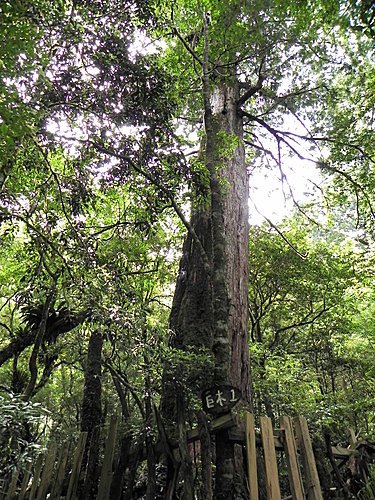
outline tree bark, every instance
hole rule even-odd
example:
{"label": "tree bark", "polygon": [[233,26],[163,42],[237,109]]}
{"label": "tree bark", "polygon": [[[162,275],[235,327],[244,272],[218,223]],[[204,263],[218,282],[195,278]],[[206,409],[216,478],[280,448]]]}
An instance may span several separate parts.
{"label": "tree bark", "polygon": [[[248,183],[242,139],[242,120],[237,112],[238,86],[234,83],[218,86],[212,93],[210,85],[205,98],[209,100],[205,105],[206,142],[205,147],[206,167],[210,174],[210,199],[208,205],[203,205],[193,213],[191,222],[211,263],[211,273],[207,273],[206,269],[192,238],[189,234],[185,241],[169,324],[173,332],[172,342],[175,347],[185,349],[189,347],[204,347],[212,351],[215,365],[214,373],[207,373],[205,386],[215,383],[227,383],[241,390],[243,404],[251,409],[247,331],[248,315],[247,294],[248,272]],[[216,464],[215,499],[231,499],[242,494],[242,470],[236,470],[235,464],[242,461],[235,457],[235,448],[226,431],[216,434]],[[162,415],[171,421],[176,420],[176,390],[169,376],[165,376]]]}
{"label": "tree bark", "polygon": [[[234,81],[232,85],[224,84],[216,88],[210,96],[212,115],[207,118],[213,120],[217,135],[211,139],[216,143],[214,150],[216,161],[215,171],[219,172],[222,203],[223,230],[224,254],[216,265],[220,266],[218,272],[224,273],[225,284],[228,295],[229,306],[226,318],[226,330],[228,350],[222,349],[215,353],[217,367],[227,365],[227,367],[216,380],[220,382],[227,382],[241,391],[242,401],[248,408],[252,408],[250,389],[247,327],[248,316],[248,184],[242,135],[242,121],[237,111],[237,104],[239,97],[237,85]],[[245,498],[244,478],[241,453],[228,438],[227,430],[216,434],[216,466],[215,499]],[[222,311],[216,311],[215,335],[217,341],[223,342],[218,335],[217,321],[225,321],[225,305]],[[208,148],[209,134],[207,134],[206,154],[211,150]],[[214,286],[214,298],[218,287],[224,284]],[[217,256],[214,249],[214,263]],[[228,378],[224,380],[225,371]]]}
{"label": "tree bark", "polygon": [[87,362],[85,372],[85,380],[82,407],[81,428],[81,432],[88,432],[87,443],[82,465],[82,471],[86,466],[86,474],[84,483],[81,490],[81,499],[95,498],[98,479],[98,475],[97,471],[99,455],[100,430],[102,422],[101,391],[102,393],[101,374],[102,363],[101,359],[103,340],[101,333],[95,330],[91,335],[89,342],[87,357]]}
{"label": "tree bark", "polygon": [[[214,371],[206,374],[206,387],[213,384],[228,384],[240,389],[242,402],[248,409],[252,408],[250,389],[247,328],[248,316],[248,181],[243,140],[243,128],[238,83],[235,76],[223,78],[211,66],[209,59],[209,39],[208,26],[204,20],[204,48],[202,69],[205,140],[201,153],[210,180],[206,202],[194,207],[191,225],[199,238],[210,265],[208,270],[192,237],[188,235],[185,242],[170,320],[171,328],[174,332],[174,347],[185,349],[189,346],[199,347],[203,346],[211,350],[214,362]],[[242,454],[229,439],[227,431],[216,433],[216,475],[214,499],[224,499],[243,498],[245,494]],[[169,411],[163,413],[175,420],[176,408],[175,388],[165,382],[164,403],[169,402]]]}

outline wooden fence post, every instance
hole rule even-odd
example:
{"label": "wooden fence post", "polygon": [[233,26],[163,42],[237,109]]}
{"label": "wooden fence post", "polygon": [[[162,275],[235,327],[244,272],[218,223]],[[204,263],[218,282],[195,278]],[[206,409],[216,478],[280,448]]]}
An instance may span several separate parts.
{"label": "wooden fence post", "polygon": [[260,424],[265,466],[267,494],[268,500],[281,500],[281,495],[278,474],[274,439],[272,422],[269,417],[260,417]]}
{"label": "wooden fence post", "polygon": [[306,479],[306,484],[307,500],[323,500],[319,478],[317,471],[316,464],[308,428],[306,418],[301,416],[296,418],[296,434],[298,439],[300,451],[302,456],[307,478]]}
{"label": "wooden fence post", "polygon": [[305,498],[301,472],[297,456],[297,449],[294,437],[292,423],[290,417],[284,416],[280,418],[280,425],[282,433],[282,437],[287,464],[288,474],[291,492],[293,500],[300,500]]}
{"label": "wooden fence post", "polygon": [[22,481],[18,498],[18,500],[24,500],[26,493],[27,488],[32,474],[31,475],[32,464],[33,463],[29,462],[25,471],[24,476]]}
{"label": "wooden fence post", "polygon": [[19,477],[19,472],[18,468],[14,468],[12,472],[10,483],[9,482],[6,498],[8,500],[14,500],[16,497],[16,493],[18,477]]}
{"label": "wooden fence post", "polygon": [[81,466],[87,438],[88,432],[81,432],[75,453],[74,458],[70,479],[68,489],[66,500],[73,500],[76,496]]}
{"label": "wooden fence post", "polygon": [[245,428],[246,440],[247,458],[248,472],[249,494],[249,500],[258,500],[258,487],[257,468],[256,445],[254,418],[253,414],[247,412],[245,415]]}
{"label": "wooden fence post", "polygon": [[43,461],[44,457],[41,453],[37,459],[33,479],[29,496],[29,500],[34,500],[35,496],[38,486],[39,480],[43,465]]}
{"label": "wooden fence post", "polygon": [[108,432],[108,436],[104,456],[102,470],[99,483],[97,498],[96,500],[107,500],[109,493],[112,477],[112,469],[116,440],[118,420],[117,416],[112,416]]}
{"label": "wooden fence post", "polygon": [[50,500],[59,500],[60,498],[64,480],[65,473],[69,452],[70,447],[70,443],[65,443],[60,451],[59,456],[57,463],[56,470],[56,475],[55,479],[50,498]]}
{"label": "wooden fence post", "polygon": [[45,500],[49,488],[51,483],[52,475],[54,467],[57,450],[57,443],[52,443],[49,448],[46,458],[43,470],[41,477],[40,486],[39,485],[37,496],[36,495],[37,500]]}

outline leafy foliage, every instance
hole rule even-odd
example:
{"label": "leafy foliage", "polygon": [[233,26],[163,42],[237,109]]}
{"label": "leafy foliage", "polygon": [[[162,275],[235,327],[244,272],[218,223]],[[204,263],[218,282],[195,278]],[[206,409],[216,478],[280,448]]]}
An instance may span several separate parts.
{"label": "leafy foliage", "polygon": [[[252,342],[250,346],[254,362],[254,384],[260,411],[265,407],[266,412],[273,418],[280,414],[306,414],[317,424],[331,426],[340,436],[348,425],[366,432],[373,433],[373,422],[371,406],[374,379],[368,370],[367,354],[373,351],[368,339],[371,329],[366,328],[360,320],[363,314],[362,305],[370,299],[363,287],[363,281],[352,269],[360,263],[359,255],[350,240],[339,245],[325,236],[324,241],[317,232],[312,240],[304,230],[298,227],[298,217],[285,227],[290,245],[271,232],[261,228],[255,228],[252,232],[250,247],[250,313],[252,328]],[[300,249],[308,249],[303,260],[291,247],[294,242]]]}
{"label": "leafy foliage", "polygon": [[[168,349],[168,318],[177,270],[176,258],[187,223],[188,203],[196,209],[209,203],[210,177],[205,165],[205,136],[202,119],[202,79],[209,78],[210,87],[236,82],[241,94],[237,109],[244,126],[244,135],[225,130],[219,133],[221,168],[236,148],[244,146],[251,168],[276,168],[287,192],[293,198],[293,188],[283,169],[291,163],[317,165],[324,177],[324,194],[311,218],[321,219],[321,201],[325,201],[329,222],[339,221],[327,230],[307,227],[306,219],[296,216],[281,224],[277,234],[262,227],[250,230],[250,344],[256,411],[275,418],[282,413],[307,415],[316,425],[327,425],[339,438],[349,424],[359,431],[374,433],[373,303],[374,233],[374,184],[373,113],[374,109],[373,16],[368,2],[326,2],[184,0],[171,2],[38,0],[33,2],[3,1],[0,8],[0,345],[2,355],[0,412],[2,416],[2,475],[18,456],[27,461],[34,446],[34,432],[42,422],[39,404],[20,398],[31,377],[30,360],[36,354],[36,381],[30,398],[49,408],[49,425],[61,438],[78,430],[81,417],[81,403],[88,341],[93,330],[100,331],[104,339],[102,364],[103,418],[122,409],[126,437],[155,440],[157,432],[153,405],[159,403],[164,366],[173,371],[175,390],[184,392],[192,407],[199,405],[193,394],[212,370],[212,357],[207,352]],[[202,70],[206,49],[208,73]],[[353,233],[352,217],[361,233]]]}
{"label": "leafy foliage", "polygon": [[39,403],[27,402],[14,395],[10,395],[6,397],[0,396],[0,420],[1,452],[0,473],[2,477],[7,477],[8,473],[12,471],[13,467],[16,465],[22,468],[26,467],[27,463],[34,459],[36,451],[41,449],[40,440],[36,441],[37,435],[43,431],[43,425],[45,425],[48,414],[44,408]]}

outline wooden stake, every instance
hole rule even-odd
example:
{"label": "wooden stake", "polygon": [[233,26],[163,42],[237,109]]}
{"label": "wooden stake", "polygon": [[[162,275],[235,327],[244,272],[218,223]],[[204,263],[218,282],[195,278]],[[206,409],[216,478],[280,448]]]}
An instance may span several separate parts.
{"label": "wooden stake", "polygon": [[87,438],[88,432],[81,432],[75,453],[73,463],[68,489],[66,500],[71,500],[75,499],[77,490],[80,473],[81,466]]}
{"label": "wooden stake", "polygon": [[249,494],[249,500],[258,500],[258,486],[257,469],[256,446],[255,428],[254,421],[254,416],[250,413],[245,413],[245,430],[246,440],[247,458],[248,472]]}
{"label": "wooden stake", "polygon": [[109,493],[112,477],[112,466],[116,442],[118,419],[116,416],[112,416],[110,423],[107,442],[105,450],[103,464],[100,479],[97,497],[97,500],[108,500]]}
{"label": "wooden stake", "polygon": [[29,500],[34,500],[37,489],[40,476],[43,464],[43,460],[44,458],[42,454],[40,454],[37,459],[35,469],[35,471],[29,496]]}
{"label": "wooden stake", "polygon": [[24,500],[26,493],[26,492],[31,476],[32,463],[30,462],[29,462],[25,471],[21,486],[19,495],[18,500]]}
{"label": "wooden stake", "polygon": [[265,465],[267,494],[268,500],[281,500],[281,494],[280,490],[277,465],[272,422],[269,417],[260,417],[260,423]]}
{"label": "wooden stake", "polygon": [[323,500],[319,478],[317,471],[316,464],[308,428],[306,419],[302,416],[296,418],[296,433],[299,443],[299,447],[303,460],[304,466],[306,470],[307,479],[306,483],[307,499],[310,500]]}
{"label": "wooden stake", "polygon": [[56,443],[52,443],[49,448],[41,477],[40,484],[37,495],[37,500],[45,500],[50,484],[52,476],[57,451],[57,447]]}
{"label": "wooden stake", "polygon": [[285,416],[280,418],[280,425],[282,432],[282,436],[287,463],[288,474],[289,478],[291,492],[293,500],[300,500],[305,498],[301,472],[297,456],[297,449],[294,437],[291,419]]}
{"label": "wooden stake", "polygon": [[12,473],[10,482],[7,493],[6,498],[10,500],[14,499],[16,494],[17,484],[19,474],[19,470],[16,468],[15,468]]}
{"label": "wooden stake", "polygon": [[51,495],[49,500],[59,500],[61,495],[64,479],[65,473],[69,452],[70,447],[69,443],[65,443],[60,451],[56,469],[56,476]]}

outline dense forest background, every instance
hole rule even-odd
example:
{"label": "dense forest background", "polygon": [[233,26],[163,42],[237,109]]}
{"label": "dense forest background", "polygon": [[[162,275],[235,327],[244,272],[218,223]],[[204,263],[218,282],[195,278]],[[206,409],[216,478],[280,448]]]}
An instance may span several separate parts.
{"label": "dense forest background", "polygon": [[[94,471],[79,488],[83,499],[95,493],[95,467],[102,459],[101,443],[111,415],[121,415],[120,456],[131,461],[121,465],[127,476],[118,472],[113,498],[137,498],[134,487],[143,483],[147,499],[159,498],[161,470],[152,451],[162,431],[178,427],[180,440],[191,426],[205,422],[199,395],[206,384],[231,382],[242,391],[243,404],[237,411],[249,409],[257,416],[268,415],[276,425],[280,415],[304,415],[318,437],[328,433],[333,443],[345,444],[349,427],[357,434],[375,440],[375,358],[374,121],[375,86],[373,2],[337,1],[180,0],[164,2],[85,0],[1,1],[0,10],[0,473],[4,478],[16,463],[24,466],[52,438],[60,444],[86,430],[90,437],[84,460],[93,460]],[[286,197],[294,202],[294,210],[280,222],[264,217],[264,222],[247,228],[247,183],[258,173],[266,178],[275,171]],[[207,498],[212,485],[192,481],[194,465],[186,455],[175,486],[180,498]],[[242,317],[230,312],[231,281],[240,280],[247,279],[241,302]],[[295,196],[297,171],[310,168],[313,173],[303,201]],[[228,492],[217,477],[215,498],[243,498]],[[216,467],[224,467],[218,455],[229,444],[219,436]],[[147,449],[147,467],[139,461],[142,446]],[[238,357],[233,346],[241,329]],[[238,181],[244,191],[231,191]],[[240,207],[242,213],[229,212],[230,207]]]}

